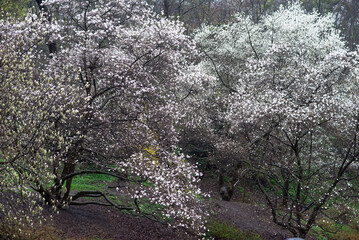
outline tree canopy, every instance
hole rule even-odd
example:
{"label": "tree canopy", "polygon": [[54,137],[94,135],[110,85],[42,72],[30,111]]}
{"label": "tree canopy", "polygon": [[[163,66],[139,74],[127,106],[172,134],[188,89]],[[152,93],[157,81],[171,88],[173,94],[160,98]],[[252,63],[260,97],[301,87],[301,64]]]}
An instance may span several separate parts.
{"label": "tree canopy", "polygon": [[[0,216],[6,224],[31,222],[23,212],[16,213],[17,206],[26,200],[31,213],[37,212],[39,205],[33,200],[36,192],[45,203],[60,209],[75,205],[93,204],[116,207],[121,210],[140,212],[139,199],[163,206],[167,223],[203,234],[206,230],[204,225],[207,214],[201,203],[202,193],[197,185],[201,172],[188,159],[192,153],[181,146],[192,141],[200,147],[205,146],[208,159],[218,174],[219,191],[223,200],[229,201],[245,174],[251,175],[272,211],[274,222],[289,230],[296,236],[305,237],[320,213],[326,215],[327,206],[351,200],[350,194],[357,190],[349,181],[357,177],[359,111],[357,102],[359,61],[358,52],[354,50],[354,30],[345,39],[352,39],[351,44],[347,44],[337,27],[338,12],[326,13],[325,9],[335,4],[328,0],[326,5],[318,5],[318,11],[307,12],[302,6],[309,8],[313,5],[311,1],[289,3],[252,1],[237,2],[225,1],[154,1],[154,9],[147,1],[107,0],[39,0],[37,9],[30,10],[14,1],[0,2],[1,9],[11,13],[0,19],[0,198],[17,204],[0,204]],[[119,203],[119,199],[109,198],[104,191],[72,191],[72,179],[87,174],[111,175],[131,187],[133,205]],[[161,9],[163,2],[164,16],[155,12]],[[103,201],[93,201],[89,198],[100,197]]]}

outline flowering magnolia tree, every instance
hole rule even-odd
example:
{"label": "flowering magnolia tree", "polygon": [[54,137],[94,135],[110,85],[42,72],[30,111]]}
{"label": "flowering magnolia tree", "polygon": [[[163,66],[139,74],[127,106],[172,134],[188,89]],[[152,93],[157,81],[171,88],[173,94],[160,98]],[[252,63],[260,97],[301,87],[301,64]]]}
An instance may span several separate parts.
{"label": "flowering magnolia tree", "polygon": [[28,224],[32,226],[36,223],[35,219],[42,221],[44,218],[38,218],[41,208],[37,203],[39,199],[28,191],[29,186],[34,183],[38,185],[45,184],[53,178],[50,168],[51,164],[58,156],[54,154],[48,154],[52,147],[50,143],[62,144],[60,133],[54,126],[53,117],[57,115],[67,116],[71,110],[70,96],[72,91],[64,78],[60,76],[56,79],[45,77],[35,62],[36,56],[36,46],[42,44],[48,32],[42,20],[30,14],[24,21],[20,22],[13,19],[5,19],[0,21],[0,105],[0,200],[0,221],[1,236],[5,239],[21,239],[23,227]]}
{"label": "flowering magnolia tree", "polygon": [[339,198],[347,200],[353,190],[349,176],[356,176],[358,157],[358,111],[357,102],[358,56],[356,52],[348,52],[338,33],[333,27],[331,15],[321,17],[316,13],[307,14],[297,3],[265,17],[257,25],[246,17],[238,16],[233,23],[216,27],[207,25],[197,32],[196,38],[203,49],[204,60],[201,65],[208,73],[215,77],[217,81],[206,83],[210,87],[209,94],[201,95],[213,109],[206,114],[212,121],[213,131],[221,141],[216,144],[217,152],[226,151],[228,157],[224,159],[217,158],[221,171],[222,185],[225,169],[232,175],[229,184],[221,188],[223,199],[229,200],[233,192],[233,188],[238,181],[244,166],[248,168],[255,174],[259,186],[272,210],[274,222],[288,229],[296,236],[304,237],[312,227],[318,215],[324,216],[328,207],[340,203]]}
{"label": "flowering magnolia tree", "polygon": [[[18,184],[23,187],[30,186],[42,196],[46,203],[61,208],[71,205],[95,204],[116,207],[123,210],[140,210],[139,200],[144,199],[166,207],[166,217],[173,220],[175,226],[190,228],[198,233],[203,231],[203,213],[200,208],[198,197],[201,193],[195,185],[199,172],[176,151],[177,135],[174,126],[182,117],[184,109],[177,100],[182,95],[181,84],[195,50],[194,44],[184,33],[184,29],[180,23],[161,18],[152,13],[151,9],[144,1],[107,0],[92,1],[48,0],[37,2],[44,17],[40,19],[30,16],[32,23],[20,22],[16,25],[8,24],[3,29],[11,29],[9,38],[14,38],[2,58],[7,65],[1,65],[1,71],[9,71],[14,81],[2,77],[5,88],[1,88],[9,95],[2,95],[4,114],[1,114],[1,142],[8,142],[0,151],[3,166],[11,166],[16,159],[21,165],[32,159],[26,171],[12,172],[29,181]],[[103,174],[116,177],[120,180],[138,182],[134,185],[133,198],[135,207],[117,204],[100,191],[82,191],[71,193],[72,178],[85,174]],[[18,36],[22,40],[13,55],[9,54]],[[103,202],[79,200],[85,197],[103,197]],[[12,105],[8,104],[12,90],[19,95],[14,95]],[[143,182],[149,183],[152,187],[141,186]],[[7,39],[1,36],[1,40],[7,43]],[[19,131],[18,135],[8,131]],[[21,141],[12,138],[21,137]],[[21,50],[26,50],[23,56]]]}

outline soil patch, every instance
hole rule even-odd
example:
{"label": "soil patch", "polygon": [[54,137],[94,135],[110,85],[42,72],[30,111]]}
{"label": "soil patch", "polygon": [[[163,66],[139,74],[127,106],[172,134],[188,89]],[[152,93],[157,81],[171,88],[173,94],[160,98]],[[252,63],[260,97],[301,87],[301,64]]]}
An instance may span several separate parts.
{"label": "soil patch", "polygon": [[290,231],[284,229],[272,222],[271,214],[269,210],[261,207],[252,205],[250,204],[235,202],[220,201],[216,200],[214,203],[214,210],[216,214],[216,218],[220,219],[230,224],[235,226],[240,230],[245,232],[250,231],[257,233],[261,236],[263,240],[282,240],[288,237],[293,237]]}
{"label": "soil patch", "polygon": [[85,206],[72,206],[69,208],[61,211],[53,217],[53,226],[61,232],[63,239],[119,239],[134,240],[185,239],[186,237],[184,232],[171,228],[149,219],[124,213],[116,209],[94,205],[89,205]]}

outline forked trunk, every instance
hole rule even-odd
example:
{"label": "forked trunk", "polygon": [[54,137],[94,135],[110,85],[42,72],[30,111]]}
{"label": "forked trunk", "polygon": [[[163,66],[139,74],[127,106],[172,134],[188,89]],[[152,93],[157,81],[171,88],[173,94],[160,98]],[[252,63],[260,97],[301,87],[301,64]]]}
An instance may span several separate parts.
{"label": "forked trunk", "polygon": [[[64,195],[62,199],[62,202],[68,202],[69,200],[69,196],[71,189],[72,179],[74,178],[70,178],[66,180],[65,191]],[[71,174],[75,172],[76,164],[72,162],[68,163],[65,163],[64,169],[62,175],[65,176],[69,174]]]}

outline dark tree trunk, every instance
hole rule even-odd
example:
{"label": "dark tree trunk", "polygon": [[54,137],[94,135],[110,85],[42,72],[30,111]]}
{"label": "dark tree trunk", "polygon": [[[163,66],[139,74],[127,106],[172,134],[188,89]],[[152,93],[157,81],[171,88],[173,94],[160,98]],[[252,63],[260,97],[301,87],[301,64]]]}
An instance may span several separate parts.
{"label": "dark tree trunk", "polygon": [[[51,17],[47,7],[43,5],[43,0],[36,0],[36,2],[40,10],[41,11],[47,14],[47,20],[51,22]],[[53,54],[57,52],[57,46],[56,42],[50,42],[47,44],[48,48],[50,54]]]}
{"label": "dark tree trunk", "polygon": [[286,208],[287,208],[288,204],[289,192],[289,187],[290,183],[289,178],[284,172],[283,170],[281,174],[284,181],[282,191],[282,206]]}
{"label": "dark tree trunk", "polygon": [[285,179],[283,188],[282,192],[283,192],[282,206],[286,208],[288,206],[288,202],[289,188],[289,180],[287,179]]}
{"label": "dark tree trunk", "polygon": [[[74,173],[75,172],[76,164],[72,162],[68,162],[70,163],[65,163],[64,169],[62,174],[63,176]],[[62,202],[68,202],[69,200],[69,196],[71,189],[72,179],[74,178],[70,178],[66,180],[66,190],[62,199]]]}
{"label": "dark tree trunk", "polygon": [[243,188],[242,197],[242,202],[245,202],[246,201],[246,197],[247,185],[247,179],[245,176],[243,179],[243,185],[242,183]]}
{"label": "dark tree trunk", "polygon": [[169,0],[164,0],[163,3],[164,11],[164,15],[167,19],[169,16],[169,9],[170,7]]}
{"label": "dark tree trunk", "polygon": [[219,189],[222,200],[226,201],[230,201],[233,195],[234,191],[235,183],[237,182],[237,178],[232,178],[230,182],[226,183],[224,179],[224,173],[223,169],[220,169],[219,174]]}

